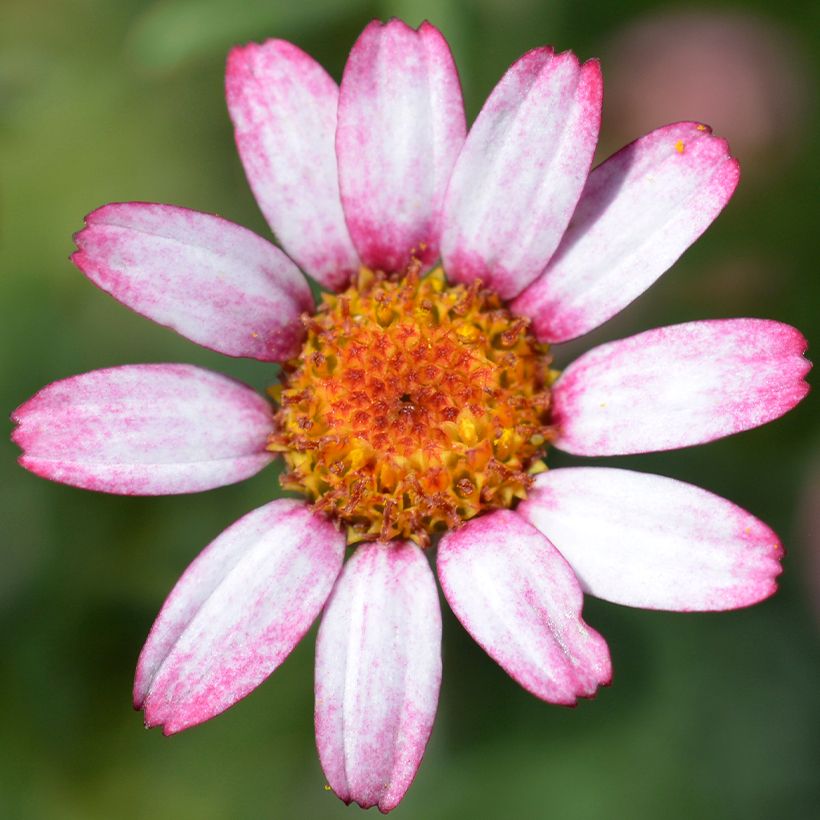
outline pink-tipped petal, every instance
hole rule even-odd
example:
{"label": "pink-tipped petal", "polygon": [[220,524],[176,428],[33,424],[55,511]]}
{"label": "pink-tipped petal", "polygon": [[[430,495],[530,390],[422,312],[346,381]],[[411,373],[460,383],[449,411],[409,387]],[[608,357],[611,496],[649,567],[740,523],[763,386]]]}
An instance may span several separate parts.
{"label": "pink-tipped petal", "polygon": [[12,420],[18,424],[11,439],[23,449],[20,465],[44,478],[91,490],[128,495],[157,495],[196,492],[237,482],[259,472],[274,456],[264,448],[273,427],[271,405],[249,387],[210,371],[184,364],[152,364],[115,367],[75,376],[48,385],[12,413]]}
{"label": "pink-tipped petal", "polygon": [[808,345],[797,329],[775,321],[756,319],[732,319],[695,322],[660,328],[594,348],[570,365],[553,387],[553,420],[560,432],[554,446],[576,455],[595,456],[661,451],[700,444],[765,424],[785,414],[807,394],[809,387],[803,379],[812,365],[802,356]]}
{"label": "pink-tipped petal", "polygon": [[739,180],[739,165],[730,155],[726,141],[712,136],[708,127],[692,122],[683,122],[658,129],[620,150],[591,173],[569,227],[544,273],[511,304],[514,312],[531,317],[535,333],[541,341],[562,342],[589,332],[617,313],[653,284],[707,228],[731,198]]}
{"label": "pink-tipped petal", "polygon": [[475,640],[518,683],[537,697],[557,704],[574,705],[579,697],[592,697],[599,685],[609,684],[612,669],[605,640],[582,620],[582,590],[569,565],[546,537],[512,511],[500,510],[472,520],[461,528],[444,536],[438,548],[438,571],[443,591],[454,613]]}
{"label": "pink-tipped petal", "polygon": [[132,310],[172,329],[203,346],[226,355],[247,357],[268,361],[282,361],[298,353],[303,333],[300,314],[312,311],[313,302],[308,285],[294,264],[277,248],[252,232],[217,216],[168,205],[134,202],[104,205],[86,217],[86,227],[74,236],[78,248],[71,260],[94,283]]}
{"label": "pink-tipped petal", "polygon": [[727,500],[690,484],[659,476],[611,468],[572,468],[551,470],[538,476],[528,498],[515,511],[545,534],[572,566],[585,591],[610,601],[636,607],[682,611],[711,611],[735,609],[756,603],[774,594],[783,551],[775,532],[752,515]]}
{"label": "pink-tipped petal", "polygon": [[506,299],[516,296],[541,273],[557,247],[571,217],[587,177],[598,136],[603,82],[598,61],[590,61],[582,66],[571,52],[555,55],[550,48],[538,48],[524,55],[509,69],[489,97],[472,128],[455,166],[444,206],[442,254],[448,278],[464,283],[478,278]]}
{"label": "pink-tipped petal", "polygon": [[367,543],[358,547],[346,565],[328,603],[317,638],[315,718],[317,745],[324,772],[333,791],[346,803],[354,801],[364,808],[375,806],[386,813],[398,805],[415,776],[433,726],[441,677],[441,617],[434,578],[423,552],[411,542]]}
{"label": "pink-tipped petal", "polygon": [[227,709],[258,686],[283,662],[312,624],[327,599],[343,562],[345,538],[328,520],[313,514],[305,503],[283,498],[257,509],[235,522],[199,554],[182,576],[163,605],[139,658],[134,687],[134,705],[144,711],[146,726],[162,726],[167,735],[205,721]]}
{"label": "pink-tipped petal", "polygon": [[439,257],[440,211],[452,167],[463,143],[466,129],[460,85],[450,49],[440,32],[426,21],[415,31],[396,18],[385,24],[373,20],[365,29],[351,50],[341,84],[338,128],[336,140],[341,190],[346,219],[354,242],[365,265],[387,271],[402,271],[413,255],[427,265]]}
{"label": "pink-tipped petal", "polygon": [[338,86],[318,63],[294,45],[282,40],[270,40],[261,45],[253,44],[234,48],[229,55],[226,74],[226,93],[229,112],[235,128],[236,141],[246,174],[259,206],[276,236],[290,256],[309,274],[326,287],[335,290],[343,289],[360,264],[342,213],[335,148]]}

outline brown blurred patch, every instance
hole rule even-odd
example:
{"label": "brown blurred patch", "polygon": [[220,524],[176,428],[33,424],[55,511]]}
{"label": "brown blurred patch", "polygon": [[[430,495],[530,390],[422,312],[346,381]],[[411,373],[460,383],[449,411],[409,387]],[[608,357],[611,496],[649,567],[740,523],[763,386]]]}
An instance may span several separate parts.
{"label": "brown blurred patch", "polygon": [[810,99],[808,73],[799,44],[794,37],[769,20],[738,11],[722,12],[702,11],[666,12],[638,20],[615,34],[604,52],[606,84],[603,146],[608,152],[663,124],[688,119],[709,123],[718,134],[729,139],[733,154],[748,162],[744,169],[755,175],[776,169],[791,158],[805,136]]}

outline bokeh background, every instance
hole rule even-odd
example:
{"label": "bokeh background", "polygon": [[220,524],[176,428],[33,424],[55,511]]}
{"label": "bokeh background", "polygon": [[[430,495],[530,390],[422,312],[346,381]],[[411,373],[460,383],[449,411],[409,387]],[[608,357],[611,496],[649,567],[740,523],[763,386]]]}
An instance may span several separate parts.
{"label": "bokeh background", "polygon": [[[415,25],[427,16],[443,30],[454,49],[471,118],[504,69],[526,49],[544,43],[602,58],[606,89],[600,158],[653,127],[679,119],[703,119],[729,139],[745,173],[739,191],[717,223],[649,293],[595,334],[558,352],[559,364],[593,344],[666,323],[725,316],[766,316],[796,324],[818,345],[816,56],[820,6],[809,0],[658,4],[639,0],[437,0],[2,0],[0,31],[0,406],[8,412],[49,381],[96,368],[134,362],[185,361],[211,367],[263,388],[276,377],[270,365],[223,359],[133,315],[87,282],[67,260],[84,214],[109,200],[155,200],[211,211],[267,234],[235,153],[222,90],[225,55],[231,44],[273,36],[293,39],[340,77],[347,51],[368,18],[398,15]],[[436,727],[419,775],[396,815],[411,818],[810,818],[820,804],[820,651],[820,445],[815,398],[766,428],[690,450],[613,460],[617,465],[678,477],[730,497],[777,529],[788,549],[780,593],[762,606],[734,613],[686,615],[639,611],[588,599],[584,615],[609,640],[615,668],[614,685],[572,711],[543,704],[521,690],[477,648],[445,610],[443,688]],[[308,818],[356,816],[325,789],[311,731],[313,632],[266,684],[224,716],[170,739],[144,729],[129,701],[137,654],[159,606],[185,566],[222,528],[278,492],[275,468],[239,485],[188,497],[138,499],[98,495],[41,481],[16,466],[17,449],[4,438],[0,463],[2,555],[0,559],[0,816],[17,820]]]}

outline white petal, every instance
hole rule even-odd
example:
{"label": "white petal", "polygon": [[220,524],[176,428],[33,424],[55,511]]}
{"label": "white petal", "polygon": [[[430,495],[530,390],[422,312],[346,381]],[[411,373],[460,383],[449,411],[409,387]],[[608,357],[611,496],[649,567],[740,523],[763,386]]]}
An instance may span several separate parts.
{"label": "white petal", "polygon": [[811,366],[802,355],[808,343],[796,329],[774,321],[755,319],[736,319],[694,322],[661,328],[597,347],[580,357],[562,375],[553,387],[553,420],[560,432],[554,446],[577,455],[614,455],[673,449],[706,442],[767,423],[789,411],[808,393],[808,386],[803,379]]}
{"label": "white petal", "polygon": [[154,364],[125,366],[95,371],[52,383],[14,411],[12,419],[19,425],[11,437],[23,450],[20,465],[48,479],[91,490],[130,495],[156,495],[196,492],[233,483],[255,474],[270,462],[274,455],[264,449],[273,426],[271,406],[251,388],[207,370],[184,364]]}
{"label": "white petal", "polygon": [[454,169],[444,207],[442,254],[448,278],[463,283],[478,278],[506,299],[516,296],[543,271],[567,226],[585,183],[596,144],[600,120],[602,84],[599,64],[593,60],[581,66],[573,53],[554,55],[550,48],[538,48],[521,57],[506,73],[488,99],[470,131]]}
{"label": "white petal", "polygon": [[707,127],[691,121],[662,127],[627,146],[596,168],[590,175],[568,229],[544,273],[511,304],[514,312],[533,318],[533,329],[541,341],[562,342],[591,331],[616,314],[656,281],[705,230],[728,202],[739,181],[739,164],[731,157],[725,140],[713,137]]}
{"label": "white petal", "polygon": [[413,255],[427,265],[438,257],[441,206],[454,162],[465,138],[465,121],[459,80],[449,47],[440,32],[426,21],[415,31],[395,18],[384,25],[376,20],[367,26],[350,53],[341,84],[337,146],[341,190],[347,224],[364,264],[390,272],[404,269]]}
{"label": "white petal", "polygon": [[505,671],[526,689],[538,697],[554,703],[573,705],[579,697],[591,697],[599,685],[610,683],[611,669],[608,648],[602,637],[581,619],[582,592],[571,568],[547,538],[516,514],[508,510],[501,510],[470,520],[462,528],[444,535],[438,549],[438,571],[443,591],[455,614],[470,634]]}
{"label": "white petal", "polygon": [[290,256],[308,273],[326,287],[337,290],[343,289],[360,264],[342,213],[335,148],[338,86],[318,63],[294,45],[283,40],[270,40],[261,45],[253,44],[232,49],[228,60],[226,76],[226,92],[228,108],[235,127],[237,146],[249,181],[261,209],[276,236]]}
{"label": "white petal", "polygon": [[346,565],[327,606],[318,635],[316,657],[316,738],[322,766],[334,792],[347,803],[354,801],[365,808],[376,805],[385,813],[398,804],[415,776],[433,725],[441,677],[441,619],[435,583],[426,558],[418,547],[408,542],[370,543],[359,546]]}
{"label": "white petal", "polygon": [[300,314],[313,311],[313,302],[307,282],[293,263],[277,248],[249,230],[213,215],[167,205],[135,202],[108,204],[86,216],[86,227],[74,237],[78,248],[71,259],[91,281],[133,310],[212,350],[231,356],[243,356],[268,361],[283,361],[299,353],[303,332]]}
{"label": "white petal", "polygon": [[144,709],[147,726],[161,725],[167,735],[215,717],[254,689],[279,666],[307,631],[327,599],[342,564],[345,539],[328,520],[312,514],[307,504],[289,499],[279,499],[248,514],[229,527],[196,558],[171,592],[154,624],[139,659],[134,688],[135,707]]}
{"label": "white petal", "polygon": [[778,538],[769,527],[738,506],[705,490],[670,478],[617,469],[603,468],[554,469],[538,476],[528,497],[516,511],[547,536],[570,563],[586,591],[604,599],[636,607],[688,611],[733,609],[753,604],[774,593],[783,551]]}

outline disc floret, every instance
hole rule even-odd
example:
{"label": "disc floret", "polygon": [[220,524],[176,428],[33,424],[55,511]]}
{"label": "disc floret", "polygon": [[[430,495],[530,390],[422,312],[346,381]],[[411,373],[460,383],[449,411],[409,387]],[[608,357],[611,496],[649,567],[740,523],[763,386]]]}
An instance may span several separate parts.
{"label": "disc floret", "polygon": [[509,506],[525,496],[533,474],[546,468],[540,457],[553,434],[549,421],[551,372],[548,347],[537,342],[529,331],[528,321],[507,311],[498,296],[477,283],[448,286],[440,268],[423,277],[414,265],[398,280],[363,268],[354,285],[341,294],[325,294],[317,313],[305,319],[306,339],[300,356],[284,364],[281,383],[271,391],[279,406],[268,449],[283,452],[288,469],[281,478],[284,489],[305,493],[321,511],[339,520],[347,529],[348,541],[408,538],[426,547],[431,535],[453,528],[484,510]]}

